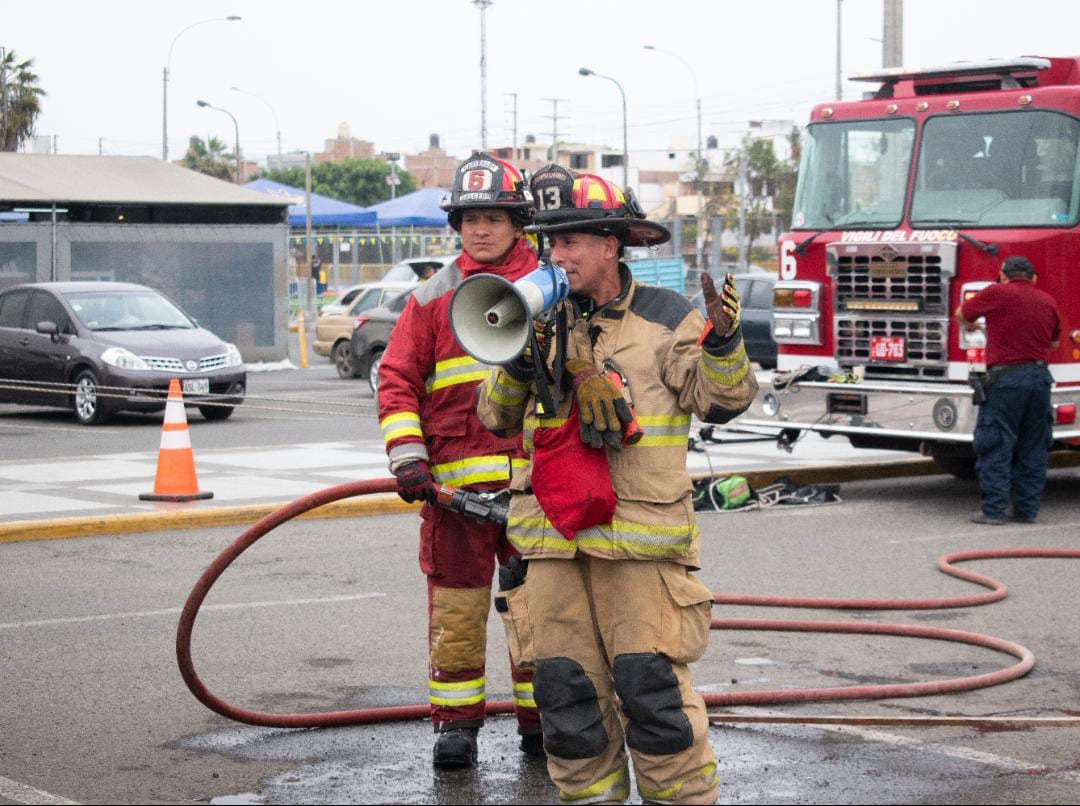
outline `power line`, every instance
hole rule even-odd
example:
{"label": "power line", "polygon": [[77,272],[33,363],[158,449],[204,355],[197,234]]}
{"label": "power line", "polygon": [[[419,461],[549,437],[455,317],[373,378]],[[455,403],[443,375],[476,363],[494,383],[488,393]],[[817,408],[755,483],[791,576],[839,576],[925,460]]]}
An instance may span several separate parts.
{"label": "power line", "polygon": [[[561,102],[569,102],[569,99],[563,98],[542,98],[543,101],[551,102],[553,106],[553,111],[551,115],[541,115],[552,120],[552,132],[541,132],[550,135],[553,143],[559,143],[559,129],[558,125],[560,117],[558,110],[558,104]],[[566,135],[567,139],[570,136]]]}

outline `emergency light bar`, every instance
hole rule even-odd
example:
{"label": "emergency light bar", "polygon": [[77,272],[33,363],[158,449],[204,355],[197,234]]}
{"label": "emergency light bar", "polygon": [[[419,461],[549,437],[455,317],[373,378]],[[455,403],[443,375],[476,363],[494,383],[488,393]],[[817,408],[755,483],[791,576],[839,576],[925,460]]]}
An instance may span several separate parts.
{"label": "emergency light bar", "polygon": [[848,78],[853,81],[878,82],[895,82],[905,80],[952,77],[974,75],[1000,75],[1049,69],[1052,65],[1049,59],[1038,57],[1022,57],[1013,59],[993,59],[975,62],[960,62],[944,65],[921,68],[908,68],[900,67],[884,69],[876,72],[855,74]]}

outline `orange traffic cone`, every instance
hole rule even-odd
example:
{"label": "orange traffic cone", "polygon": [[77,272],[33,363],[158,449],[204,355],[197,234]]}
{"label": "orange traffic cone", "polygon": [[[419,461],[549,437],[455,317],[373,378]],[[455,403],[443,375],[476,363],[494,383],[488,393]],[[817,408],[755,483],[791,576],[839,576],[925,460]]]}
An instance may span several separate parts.
{"label": "orange traffic cone", "polygon": [[199,492],[185,410],[179,382],[175,377],[170,382],[153,492],[138,495],[141,500],[180,502],[213,498],[213,492]]}

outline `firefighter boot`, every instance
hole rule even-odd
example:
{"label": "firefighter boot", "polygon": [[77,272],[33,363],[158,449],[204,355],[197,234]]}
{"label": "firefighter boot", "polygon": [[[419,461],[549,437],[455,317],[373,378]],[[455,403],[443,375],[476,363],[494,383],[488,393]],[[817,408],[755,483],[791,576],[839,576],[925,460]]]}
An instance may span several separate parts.
{"label": "firefighter boot", "polygon": [[529,733],[521,736],[519,748],[523,754],[529,757],[540,758],[546,758],[546,753],[544,749],[542,733]]}
{"label": "firefighter boot", "polygon": [[435,742],[433,752],[433,766],[440,769],[460,769],[474,766],[477,761],[477,740],[478,728],[454,728],[438,733]]}

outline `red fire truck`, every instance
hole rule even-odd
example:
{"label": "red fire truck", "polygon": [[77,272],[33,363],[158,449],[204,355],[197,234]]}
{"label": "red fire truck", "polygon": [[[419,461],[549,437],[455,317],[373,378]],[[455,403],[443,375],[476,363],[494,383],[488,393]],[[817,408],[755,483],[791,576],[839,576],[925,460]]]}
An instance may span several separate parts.
{"label": "red fire truck", "polygon": [[952,317],[957,305],[997,278],[1003,258],[1023,254],[1036,265],[1038,287],[1054,296],[1064,319],[1060,348],[1052,355],[1054,435],[1059,447],[1080,445],[1076,409],[1080,399],[1080,59],[1027,57],[915,70],[891,69],[854,78],[879,85],[862,100],[815,106],[804,140],[791,231],[779,237],[779,279],[774,292],[772,333],[779,346],[778,370],[740,424],[782,428],[781,442],[789,444],[807,430],[848,437],[855,447],[915,450],[932,456],[942,469],[960,476],[973,476],[972,434],[976,418],[969,375],[982,369],[985,334],[961,329]]}

